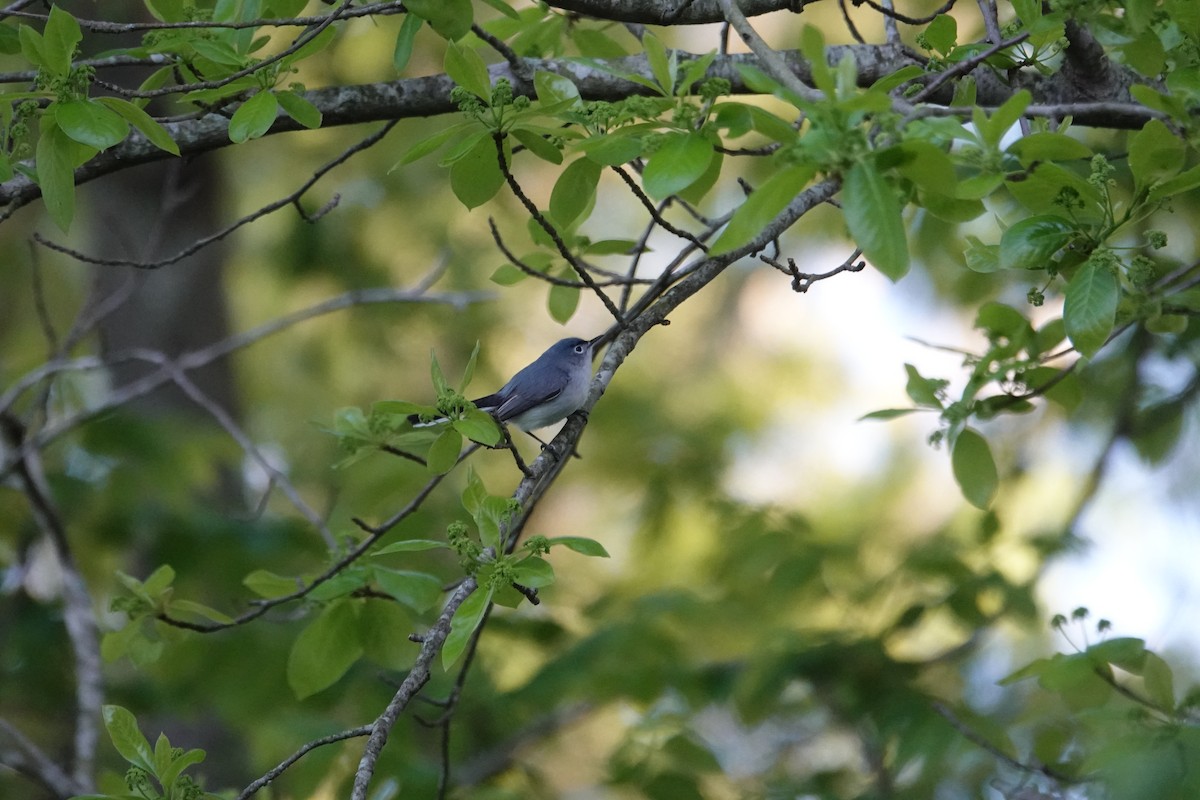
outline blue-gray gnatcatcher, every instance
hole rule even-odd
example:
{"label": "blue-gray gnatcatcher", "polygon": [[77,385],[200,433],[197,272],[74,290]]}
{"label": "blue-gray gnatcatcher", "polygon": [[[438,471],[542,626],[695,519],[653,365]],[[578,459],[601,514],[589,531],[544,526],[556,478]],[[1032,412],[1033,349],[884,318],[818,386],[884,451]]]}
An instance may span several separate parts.
{"label": "blue-gray gnatcatcher", "polygon": [[586,400],[592,376],[592,353],[603,336],[589,340],[568,337],[555,343],[533,362],[518,372],[498,391],[473,401],[476,407],[493,415],[503,423],[510,423],[527,432],[557,423],[579,409]]}

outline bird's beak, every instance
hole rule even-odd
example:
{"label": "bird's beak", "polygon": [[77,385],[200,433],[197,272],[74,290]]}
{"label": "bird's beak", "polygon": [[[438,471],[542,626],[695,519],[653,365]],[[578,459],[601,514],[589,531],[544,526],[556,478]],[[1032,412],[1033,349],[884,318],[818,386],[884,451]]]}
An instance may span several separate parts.
{"label": "bird's beak", "polygon": [[603,343],[603,341],[606,337],[606,334],[602,334],[588,341],[589,347],[593,348],[593,349]]}

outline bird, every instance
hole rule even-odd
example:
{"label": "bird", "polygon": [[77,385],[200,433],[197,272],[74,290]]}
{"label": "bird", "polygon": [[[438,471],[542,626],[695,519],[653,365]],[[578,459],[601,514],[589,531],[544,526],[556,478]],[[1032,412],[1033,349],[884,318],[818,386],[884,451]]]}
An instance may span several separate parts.
{"label": "bird", "polygon": [[[502,423],[515,425],[526,433],[555,424],[581,408],[587,398],[592,372],[591,367],[593,351],[604,337],[599,336],[589,340],[578,338],[564,338],[555,343],[530,364],[519,371],[496,392],[471,401],[477,408],[491,414]],[[445,419],[420,424],[414,416],[409,418],[416,425],[435,424]]]}

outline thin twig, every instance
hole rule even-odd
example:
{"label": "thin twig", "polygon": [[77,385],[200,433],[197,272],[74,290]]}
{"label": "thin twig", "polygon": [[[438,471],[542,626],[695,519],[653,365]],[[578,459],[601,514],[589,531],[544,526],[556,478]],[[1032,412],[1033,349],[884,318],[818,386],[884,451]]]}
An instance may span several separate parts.
{"label": "thin twig", "polygon": [[934,95],[944,84],[953,79],[969,73],[994,55],[1024,41],[1029,38],[1029,32],[1024,32],[1008,40],[1002,40],[972,57],[956,63],[941,73],[908,101],[914,105],[923,102]]}
{"label": "thin twig", "polygon": [[935,700],[932,704],[934,710],[941,716],[965,738],[983,749],[1001,761],[1021,771],[1042,775],[1063,784],[1074,784],[1082,782],[1080,779],[1065,775],[1044,764],[1027,764],[1015,758],[997,747],[960,719],[946,704]]}
{"label": "thin twig", "polygon": [[4,719],[0,719],[0,763],[44,787],[56,797],[66,798],[85,791],[55,761],[11,723]]}
{"label": "thin twig", "polygon": [[[207,346],[176,357],[175,364],[184,371],[198,369],[303,321],[358,305],[399,302],[448,304],[460,309],[472,303],[491,298],[492,294],[483,292],[467,292],[432,294],[421,291],[383,288],[350,291],[263,324],[248,331],[232,335]],[[95,417],[156,390],[171,381],[170,371],[162,368],[115,390],[101,401],[88,408],[53,422],[27,440],[20,451],[6,453],[4,460],[0,460],[0,478],[5,477],[28,449],[40,449]],[[15,382],[0,398],[0,412],[7,410],[27,390],[49,376],[65,371],[99,369],[107,367],[111,363],[136,356],[117,353],[107,359],[95,357],[56,360],[42,365]]]}
{"label": "thin twig", "polygon": [[577,274],[582,282],[598,297],[617,323],[622,326],[626,324],[619,309],[597,284],[584,265],[569,248],[557,230],[523,191],[509,168],[505,157],[503,136],[497,132],[494,137],[501,172],[511,190],[535,221],[550,237],[561,255]]}
{"label": "thin twig", "polygon": [[369,735],[372,729],[371,725],[363,725],[308,742],[271,770],[251,783],[237,796],[236,800],[246,800],[276,779],[284,772],[308,753],[319,747],[353,738]]}
{"label": "thin twig", "polygon": [[786,266],[775,259],[761,254],[759,259],[792,278],[791,288],[796,293],[806,293],[813,283],[830,278],[843,272],[859,272],[865,268],[865,262],[856,260],[862,255],[861,249],[855,249],[851,255],[841,264],[833,269],[823,273],[801,273],[794,259],[788,257]]}
{"label": "thin twig", "polygon": [[[619,166],[612,166],[613,171],[619,175],[631,191],[651,216],[652,220],[665,230],[674,235],[692,242],[699,249],[706,252],[708,247],[692,233],[677,227],[666,220],[637,183],[626,171]],[[669,201],[663,201],[665,205]]]}
{"label": "thin twig", "polygon": [[[283,18],[261,18],[244,21],[195,20],[171,22],[138,22],[120,23],[104,20],[76,18],[80,27],[94,33],[118,35],[162,30],[211,29],[223,29],[240,30],[264,27],[309,27],[320,24],[333,15],[340,19],[348,19],[407,12],[401,0],[391,0],[347,9],[339,14]],[[11,16],[40,21],[48,20],[48,14],[42,13],[24,12],[20,9],[44,0],[23,0],[0,11],[0,18]]]}
{"label": "thin twig", "polygon": [[226,86],[243,77],[249,76],[286,58],[297,52],[337,20],[343,18],[343,13],[354,0],[342,0],[341,4],[329,14],[316,18],[320,21],[306,28],[290,45],[279,52],[218,79],[181,84],[146,90],[132,90],[97,80],[97,84],[124,97],[134,99],[149,99],[200,90],[217,89]]}
{"label": "thin twig", "polygon": [[769,46],[759,35],[737,5],[736,0],[717,0],[726,20],[759,60],[767,73],[789,91],[803,99],[812,102],[818,102],[824,99],[823,93],[804,84],[790,69],[779,52]]}
{"label": "thin twig", "polygon": [[182,390],[184,394],[212,417],[238,445],[255,464],[268,475],[272,485],[279,487],[292,505],[321,535],[328,547],[332,549],[336,547],[336,538],[323,518],[305,501],[296,487],[285,474],[271,463],[225,409],[206,395],[169,357],[160,353],[161,358],[157,361],[158,365],[171,370],[172,382]]}
{"label": "thin twig", "polygon": [[[172,256],[151,260],[117,259],[92,256],[49,240],[37,233],[33,234],[34,241],[47,248],[67,255],[81,262],[102,266],[126,266],[141,270],[154,270],[174,264],[194,254],[205,247],[225,238],[238,229],[288,205],[295,205],[298,209],[300,199],[323,177],[333,169],[349,160],[352,156],[369,148],[381,141],[399,121],[395,120],[387,123],[377,131],[344,150],[337,156],[320,167],[296,190],[252,212],[213,234],[199,238]],[[328,203],[311,219],[304,215],[311,222],[331,209]]]}

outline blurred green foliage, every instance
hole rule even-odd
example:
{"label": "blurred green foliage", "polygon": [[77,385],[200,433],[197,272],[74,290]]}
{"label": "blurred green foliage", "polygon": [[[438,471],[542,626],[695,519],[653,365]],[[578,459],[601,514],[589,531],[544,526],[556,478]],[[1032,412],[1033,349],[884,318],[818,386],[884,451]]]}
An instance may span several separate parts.
{"label": "blurred green foliage", "polygon": [[[447,71],[463,115],[403,121],[380,145],[354,155],[297,202],[312,215],[336,194],[338,204],[316,222],[284,210],[229,237],[223,290],[238,332],[345,291],[423,283],[458,302],[360,305],[293,326],[229,356],[239,426],[329,526],[328,542],[202,406],[110,408],[40,449],[53,498],[101,625],[106,730],[98,792],[193,797],[200,788],[229,798],[308,742],[374,721],[411,667],[448,589],[470,575],[483,586],[463,604],[422,697],[392,730],[376,770],[379,796],[437,797],[447,750],[452,796],[467,797],[992,797],[1039,789],[1044,797],[1193,798],[1200,788],[1195,665],[1077,612],[1047,640],[1038,586],[1047,564],[1078,543],[1076,526],[1118,441],[1184,488],[1178,446],[1194,432],[1197,294],[1188,246],[1199,174],[1193,165],[1196,16],[1182,3],[1057,3],[1018,3],[1009,23],[1030,36],[1022,63],[1005,51],[988,68],[1050,70],[1063,37],[1063,14],[1102,10],[1100,39],[1130,67],[1148,74],[1176,66],[1168,93],[1134,95],[1169,118],[1132,132],[1039,130],[1010,144],[1003,137],[1033,100],[1024,92],[966,126],[935,116],[905,127],[886,113],[900,79],[861,89],[853,60],[813,69],[828,102],[797,101],[766,73],[745,70],[741,78],[775,100],[718,103],[729,84],[700,80],[713,55],[683,59],[666,27],[638,41],[628,29],[533,6],[459,1],[332,27],[288,58],[189,98],[211,104],[241,97],[217,165],[221,216],[234,220],[278,199],[364,135],[360,129],[325,128],[303,89]],[[461,403],[468,387],[494,387],[563,331],[592,336],[611,321],[558,250],[549,226],[576,252],[619,272],[636,249],[642,209],[606,169],[640,157],[645,196],[737,208],[713,248],[729,252],[750,241],[819,174],[844,174],[843,209],[806,216],[779,246],[820,262],[845,256],[845,228],[881,273],[840,276],[782,304],[788,281],[762,265],[733,267],[643,340],[591,414],[585,437],[511,555],[499,554],[521,476],[510,453],[483,449],[454,469],[463,438],[494,444],[492,424]],[[3,221],[0,390],[52,357],[101,352],[98,335],[55,349],[89,297],[95,274],[63,253],[27,244],[45,214],[83,251],[105,238],[104,197],[70,184],[70,165],[122,141],[132,126],[169,151],[139,103],[92,101],[73,62],[75,19],[56,6],[37,40],[0,22],[3,69],[40,65],[57,81],[36,86],[47,128],[32,130],[33,108],[7,115],[2,180],[36,149],[45,207]],[[0,719],[67,763],[77,677],[59,599],[61,571],[13,472],[0,485],[0,564],[10,577],[0,597]],[[974,325],[943,375],[896,362],[890,397],[861,389],[837,329],[813,334],[801,317],[840,279],[893,298],[916,319],[939,307]],[[533,74],[535,101],[492,79],[467,31],[473,14],[520,56],[608,58],[644,51],[648,75],[612,70],[647,93],[624,104],[580,105],[578,88],[546,71]],[[130,52],[187,56],[190,82],[222,80],[292,40],[259,41],[243,27],[150,36]],[[347,796],[363,739],[317,747],[276,778],[260,797]],[[88,410],[111,389],[105,370],[64,371],[12,408],[35,427]],[[923,33],[933,70],[979,55],[962,22],[938,15]],[[1069,483],[1034,458],[1069,425],[1108,442],[1076,457]],[[771,148],[771,162],[742,170],[758,188],[744,204],[729,182],[730,144]],[[217,17],[318,13],[317,3],[215,3]],[[895,337],[862,301],[844,304],[846,327],[870,325],[879,354]],[[503,158],[545,211],[542,225],[504,190]],[[52,797],[16,772],[0,768],[0,797]],[[369,554],[294,602],[281,602],[361,546]],[[375,528],[443,473],[425,502],[391,529]],[[413,432],[408,414],[457,414],[448,430]],[[136,287],[152,310],[170,277],[147,270]],[[197,14],[195,4],[154,0],[150,12],[171,22]],[[281,111],[311,132],[263,138]],[[675,244],[656,238],[641,256],[660,269]],[[1049,358],[1069,345],[1086,357],[1070,368]],[[789,123],[787,102],[809,115],[803,134]],[[1038,310],[1048,297],[1066,299],[1061,319]],[[804,51],[824,54],[824,39],[809,26]],[[519,435],[514,445],[531,461],[538,446]],[[157,69],[141,86],[150,91],[170,78]],[[423,465],[378,448],[414,449]],[[499,236],[530,270],[497,252]],[[946,449],[926,459],[925,439]],[[528,270],[561,280],[548,288]]]}

